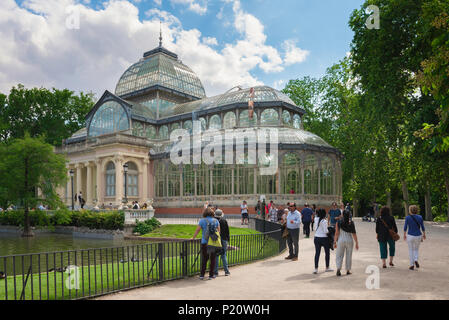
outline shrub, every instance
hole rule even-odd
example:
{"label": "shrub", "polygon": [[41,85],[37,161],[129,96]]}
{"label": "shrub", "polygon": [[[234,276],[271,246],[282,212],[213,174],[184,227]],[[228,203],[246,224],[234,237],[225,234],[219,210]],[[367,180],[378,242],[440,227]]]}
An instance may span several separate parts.
{"label": "shrub", "polygon": [[134,233],[138,233],[141,235],[143,235],[151,232],[157,228],[158,228],[162,225],[161,224],[157,219],[153,217],[153,218],[146,220],[143,222],[137,222],[136,220],[136,226],[133,231]]}

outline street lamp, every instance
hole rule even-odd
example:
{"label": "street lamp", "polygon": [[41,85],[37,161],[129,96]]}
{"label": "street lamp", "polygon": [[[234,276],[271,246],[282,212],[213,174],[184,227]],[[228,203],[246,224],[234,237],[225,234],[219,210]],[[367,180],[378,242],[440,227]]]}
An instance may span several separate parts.
{"label": "street lamp", "polygon": [[125,177],[125,204],[129,203],[128,202],[127,195],[127,180],[128,166],[129,168],[128,163],[126,163],[123,165]]}
{"label": "street lamp", "polygon": [[70,169],[69,174],[70,172],[71,182],[71,198],[72,208],[72,212],[74,209],[74,197],[73,193],[74,185],[74,170],[72,169]]}

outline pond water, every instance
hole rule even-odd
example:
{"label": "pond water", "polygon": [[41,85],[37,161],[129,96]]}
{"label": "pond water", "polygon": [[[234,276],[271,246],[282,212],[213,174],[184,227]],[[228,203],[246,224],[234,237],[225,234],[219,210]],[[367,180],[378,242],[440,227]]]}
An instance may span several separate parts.
{"label": "pond water", "polygon": [[130,240],[115,240],[97,239],[75,238],[71,235],[57,234],[37,234],[33,237],[29,238],[24,238],[19,235],[3,233],[0,233],[0,256],[4,256],[18,254],[36,253],[47,252],[72,250],[94,248],[104,248],[130,245],[135,244],[142,244],[142,241]]}

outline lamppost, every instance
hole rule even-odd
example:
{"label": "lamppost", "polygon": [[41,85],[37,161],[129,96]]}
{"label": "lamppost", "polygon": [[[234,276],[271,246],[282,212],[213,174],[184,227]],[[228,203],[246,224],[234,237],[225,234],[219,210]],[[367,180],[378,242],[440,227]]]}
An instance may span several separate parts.
{"label": "lamppost", "polygon": [[74,179],[73,181],[74,175],[74,170],[72,169],[70,169],[69,174],[70,172],[71,182],[71,197],[72,211],[74,211],[74,196],[73,192],[74,186]]}
{"label": "lamppost", "polygon": [[123,165],[125,177],[125,204],[129,203],[128,202],[127,195],[127,178],[128,168],[128,164],[126,163]]}

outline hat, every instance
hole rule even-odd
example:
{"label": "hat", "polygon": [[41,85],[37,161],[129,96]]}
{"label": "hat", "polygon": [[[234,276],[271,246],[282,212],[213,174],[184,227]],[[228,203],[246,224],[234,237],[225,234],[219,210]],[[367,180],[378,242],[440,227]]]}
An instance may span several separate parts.
{"label": "hat", "polygon": [[215,209],[215,216],[218,217],[222,217],[223,215],[223,213],[221,209],[217,209],[216,211]]}

